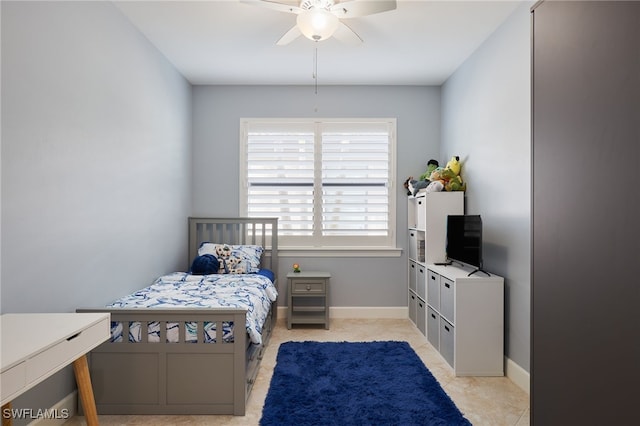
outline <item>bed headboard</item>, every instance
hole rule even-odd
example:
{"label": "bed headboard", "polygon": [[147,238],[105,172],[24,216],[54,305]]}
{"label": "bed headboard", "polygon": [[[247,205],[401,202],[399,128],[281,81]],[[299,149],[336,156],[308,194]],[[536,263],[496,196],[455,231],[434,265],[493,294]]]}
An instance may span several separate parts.
{"label": "bed headboard", "polygon": [[272,270],[277,278],[278,260],[278,233],[277,218],[211,218],[189,217],[189,263],[197,256],[198,249],[203,242],[231,244],[245,244],[258,245],[264,247],[261,266]]}

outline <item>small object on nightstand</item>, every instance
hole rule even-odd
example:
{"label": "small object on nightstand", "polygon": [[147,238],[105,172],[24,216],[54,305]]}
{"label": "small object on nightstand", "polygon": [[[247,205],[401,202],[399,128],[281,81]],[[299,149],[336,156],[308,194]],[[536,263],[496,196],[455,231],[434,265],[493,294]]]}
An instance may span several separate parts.
{"label": "small object on nightstand", "polygon": [[298,263],[294,263],[293,266],[293,272],[298,273],[300,273],[301,272],[300,267]]}
{"label": "small object on nightstand", "polygon": [[295,271],[287,274],[288,289],[288,310],[287,325],[290,330],[293,323],[316,324],[324,324],[325,329],[329,329],[329,282],[331,275],[329,272]]}

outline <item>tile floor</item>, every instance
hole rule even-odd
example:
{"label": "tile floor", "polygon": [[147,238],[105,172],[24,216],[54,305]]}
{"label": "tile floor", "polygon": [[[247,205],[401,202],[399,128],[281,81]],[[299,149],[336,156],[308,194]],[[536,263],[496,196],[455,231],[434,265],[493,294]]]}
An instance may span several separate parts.
{"label": "tile floor", "polygon": [[[100,424],[104,426],[127,425],[161,426],[178,425],[258,425],[261,416],[261,412],[275,364],[278,347],[281,342],[310,340],[319,341],[353,341],[398,340],[407,341],[413,348],[465,416],[476,426],[529,426],[529,396],[506,377],[455,377],[451,369],[444,360],[408,320],[388,319],[332,319],[329,330],[313,326],[295,326],[289,331],[284,320],[280,319],[273,333],[253,389],[247,404],[247,413],[244,417],[195,415],[191,416],[135,416],[131,415],[119,416],[99,416]],[[77,426],[86,424],[83,417],[76,416],[66,422],[64,426]]]}

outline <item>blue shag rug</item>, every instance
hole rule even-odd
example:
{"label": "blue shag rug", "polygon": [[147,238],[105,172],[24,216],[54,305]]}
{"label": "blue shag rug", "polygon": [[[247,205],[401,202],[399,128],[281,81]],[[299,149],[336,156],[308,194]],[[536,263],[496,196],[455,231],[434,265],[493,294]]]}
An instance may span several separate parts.
{"label": "blue shag rug", "polygon": [[276,365],[265,402],[260,423],[262,426],[307,425],[418,425],[422,426],[435,425],[450,426],[471,424],[458,409],[407,342],[389,341],[367,342],[307,342],[285,342],[279,348]]}

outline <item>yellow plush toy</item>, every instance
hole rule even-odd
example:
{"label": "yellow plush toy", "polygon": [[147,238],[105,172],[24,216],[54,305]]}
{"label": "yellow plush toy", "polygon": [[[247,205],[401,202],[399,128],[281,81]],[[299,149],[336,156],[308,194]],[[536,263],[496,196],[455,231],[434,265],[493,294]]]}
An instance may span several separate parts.
{"label": "yellow plush toy", "polygon": [[453,156],[446,165],[446,168],[452,170],[456,176],[459,176],[461,171],[461,164],[459,161],[459,157],[457,156]]}
{"label": "yellow plush toy", "polygon": [[461,164],[458,156],[454,156],[450,160],[445,167],[453,172],[454,176],[450,178],[448,182],[445,186],[445,190],[450,191],[466,191],[466,184],[462,180],[460,175],[461,169]]}

